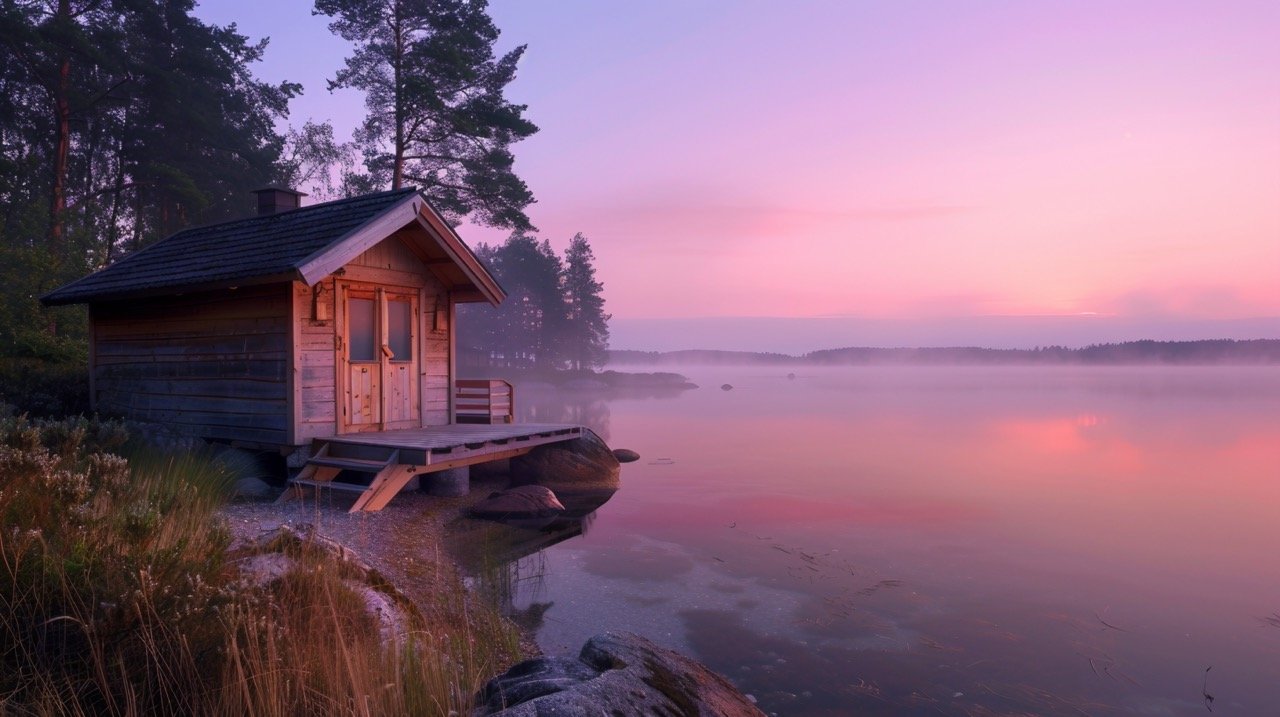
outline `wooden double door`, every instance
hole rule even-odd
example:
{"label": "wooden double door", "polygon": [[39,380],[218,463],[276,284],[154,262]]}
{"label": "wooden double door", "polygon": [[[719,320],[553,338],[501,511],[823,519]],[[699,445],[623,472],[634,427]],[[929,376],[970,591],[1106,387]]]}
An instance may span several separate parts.
{"label": "wooden double door", "polygon": [[340,432],[355,432],[417,427],[421,424],[421,347],[419,337],[419,292],[409,288],[340,282],[338,300],[338,352]]}

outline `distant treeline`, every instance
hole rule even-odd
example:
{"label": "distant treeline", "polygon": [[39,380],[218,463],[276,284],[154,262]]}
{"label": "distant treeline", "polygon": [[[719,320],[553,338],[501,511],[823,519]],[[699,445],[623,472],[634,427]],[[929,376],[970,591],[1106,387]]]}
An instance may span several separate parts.
{"label": "distant treeline", "polygon": [[1089,365],[1118,365],[1151,364],[1189,365],[1220,364],[1249,365],[1280,364],[1280,340],[1221,340],[1161,341],[1146,340],[1072,348],[1060,346],[1037,347],[1033,349],[999,349],[972,347],[902,348],[851,347],[816,351],[797,356],[775,353],[705,350],[658,352],[619,350],[609,351],[609,363],[639,365],[881,365],[885,364],[946,365],[1068,364]]}

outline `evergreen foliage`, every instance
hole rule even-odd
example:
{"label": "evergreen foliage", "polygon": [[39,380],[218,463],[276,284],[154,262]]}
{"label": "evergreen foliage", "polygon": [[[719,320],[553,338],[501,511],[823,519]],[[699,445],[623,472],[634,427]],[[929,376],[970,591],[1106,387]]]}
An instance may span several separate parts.
{"label": "evergreen foliage", "polygon": [[41,309],[38,296],[184,226],[232,218],[250,205],[247,190],[273,180],[283,140],[274,130],[274,120],[285,115],[288,100],[301,89],[294,83],[272,85],[253,79],[248,67],[261,57],[266,42],[253,43],[230,27],[211,26],[192,16],[193,0],[173,0],[161,3],[132,0],[4,0],[0,10],[0,354],[48,359],[82,359],[85,322],[83,308]]}
{"label": "evergreen foliage", "polygon": [[478,245],[475,252],[509,295],[499,308],[476,304],[462,306],[459,324],[459,350],[462,362],[478,366],[544,370],[585,369],[602,366],[606,357],[609,315],[604,313],[603,285],[595,279],[594,257],[587,238],[577,233],[561,261],[547,241],[517,232],[501,246]]}
{"label": "evergreen foliage", "polygon": [[372,183],[397,189],[406,184],[418,185],[442,214],[455,223],[467,215],[482,223],[523,231],[533,229],[523,209],[534,201],[531,191],[514,172],[510,145],[535,133],[538,128],[524,117],[525,106],[509,103],[503,94],[526,47],[520,46],[499,57],[493,51],[499,32],[488,15],[484,0],[316,0],[316,12],[333,18],[330,28],[356,47],[329,88],[354,88],[365,92],[368,114],[357,139],[363,148]]}
{"label": "evergreen foliage", "polygon": [[603,284],[595,279],[594,256],[587,239],[583,234],[577,232],[571,241],[565,256],[564,289],[568,311],[568,318],[564,340],[571,367],[577,370],[603,366],[606,361],[609,336],[608,320],[612,317],[604,312]]}

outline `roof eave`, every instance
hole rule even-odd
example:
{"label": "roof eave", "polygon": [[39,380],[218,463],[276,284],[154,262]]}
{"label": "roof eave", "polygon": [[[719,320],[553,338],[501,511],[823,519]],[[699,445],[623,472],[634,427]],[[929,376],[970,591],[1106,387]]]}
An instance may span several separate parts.
{"label": "roof eave", "polygon": [[480,297],[476,298],[460,293],[456,301],[463,302],[487,301],[493,306],[499,306],[506,297],[506,293],[466,244],[425,200],[417,218],[419,223],[438,239],[440,245],[473,285]]}
{"label": "roof eave", "polygon": [[192,284],[153,287],[113,292],[107,291],[68,297],[60,296],[70,285],[40,297],[40,302],[46,306],[59,306],[118,301],[185,294],[267,284],[292,282],[301,278],[296,272],[291,272],[236,278]]}
{"label": "roof eave", "polygon": [[372,219],[357,227],[300,262],[295,267],[301,280],[308,286],[313,286],[402,227],[412,222],[417,215],[417,205],[422,199],[416,192],[385,210]]}

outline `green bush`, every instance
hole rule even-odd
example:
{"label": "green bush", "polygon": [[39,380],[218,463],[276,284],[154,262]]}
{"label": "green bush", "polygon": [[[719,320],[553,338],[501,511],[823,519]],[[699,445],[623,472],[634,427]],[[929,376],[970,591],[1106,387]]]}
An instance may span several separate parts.
{"label": "green bush", "polygon": [[13,406],[17,412],[39,417],[53,417],[86,414],[90,412],[89,377],[86,361],[53,362],[26,358],[0,357],[0,401]]}

